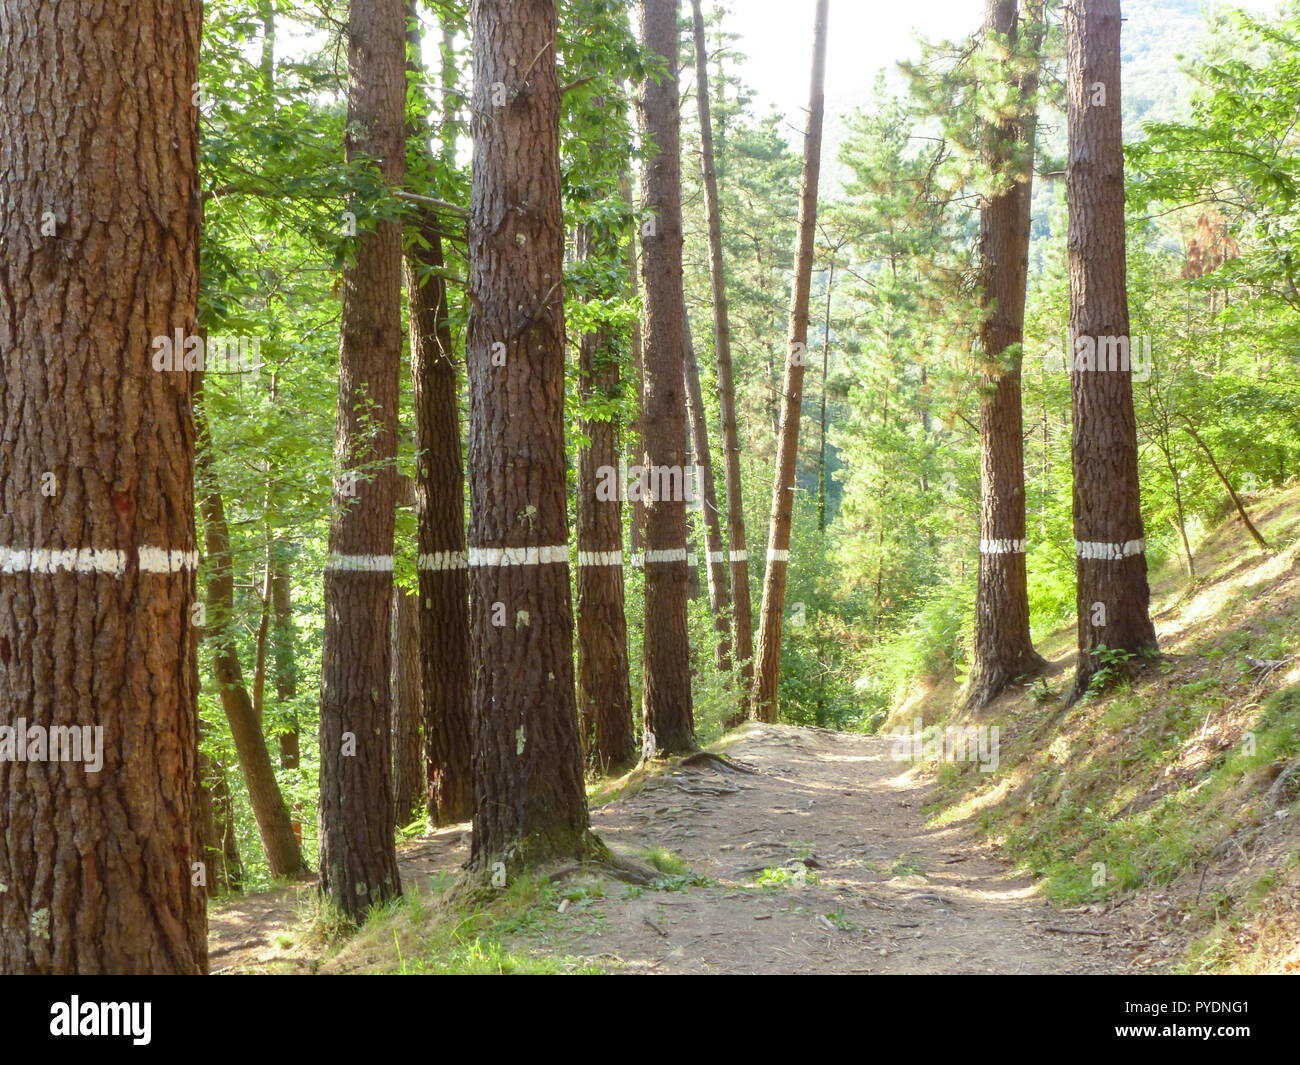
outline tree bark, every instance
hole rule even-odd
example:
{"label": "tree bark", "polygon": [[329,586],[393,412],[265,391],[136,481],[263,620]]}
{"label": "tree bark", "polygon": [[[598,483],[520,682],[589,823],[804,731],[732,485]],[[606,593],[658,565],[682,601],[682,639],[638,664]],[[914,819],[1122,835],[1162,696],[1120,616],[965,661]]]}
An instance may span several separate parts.
{"label": "tree bark", "polygon": [[[662,482],[685,476],[687,431],[684,386],[686,335],[683,290],[677,11],[677,0],[643,0],[641,7],[641,41],[648,57],[667,66],[659,81],[650,75],[642,82],[636,105],[642,137],[653,144],[643,163],[642,196],[650,217],[642,229],[642,276],[644,296],[644,350],[642,414],[644,464],[653,481]],[[687,611],[688,585],[686,507],[683,493],[670,490],[656,490],[648,495],[645,508],[645,612],[643,666],[643,756],[695,750]]]}
{"label": "tree bark", "polygon": [[190,88],[196,80],[201,17],[198,0],[146,0],[110,7],[55,0],[0,7],[0,476],[0,726],[34,729],[86,729],[102,760],[57,740],[66,759],[0,760],[0,974],[203,973],[207,968],[205,893],[192,879],[199,848],[193,431],[190,372],[154,372],[152,338],[195,333],[200,219],[197,119]]}
{"label": "tree bark", "polygon": [[422,672],[419,595],[394,587],[393,643],[393,690],[394,712],[393,743],[393,780],[395,825],[400,828],[410,824],[419,807],[425,780],[423,749],[420,731],[422,712]]}
{"label": "tree bark", "polygon": [[[622,559],[622,492],[615,491],[612,498],[600,490],[619,469],[619,424],[611,419],[584,419],[580,430],[591,443],[579,453],[577,510],[578,524],[577,624],[578,642],[578,704],[587,761],[603,774],[630,764],[636,755],[630,685]],[[595,397],[616,397],[620,386],[619,358],[606,329],[583,334],[579,343],[578,397],[584,406]],[[601,241],[586,224],[577,230],[576,257],[615,260],[621,253],[618,233]]]}
{"label": "tree bark", "polygon": [[753,678],[753,627],[734,382],[731,355],[731,334],[713,138],[705,31],[700,0],[692,0],[699,120],[712,297],[715,347],[721,420],[732,602],[734,606],[734,653],[741,672],[741,688],[737,719],[747,717]]}
{"label": "tree bark", "polygon": [[[979,420],[982,487],[978,580],[972,669],[964,702],[968,709],[982,708],[1015,679],[1037,673],[1046,664],[1032,646],[1026,570],[1026,526],[1021,368],[1029,244],[1038,72],[1036,59],[1017,79],[1020,112],[985,126],[983,158],[999,187],[982,204],[979,246],[980,292],[984,315],[979,326],[979,343],[984,362]],[[1022,28],[1015,0],[988,0],[985,32],[1005,40],[1012,57],[1026,34],[1029,54],[1037,53],[1044,29],[1042,19]]]}
{"label": "tree bark", "polygon": [[497,858],[525,864],[551,857],[583,855],[589,835],[575,695],[572,608],[570,599],[564,408],[565,375],[562,218],[559,149],[560,95],[556,63],[557,8],[553,0],[476,0],[471,12],[471,38],[474,43],[473,188],[469,232],[469,368],[471,407],[469,456],[471,608],[475,677],[473,698],[475,803],[471,859],[482,865]]}
{"label": "tree bark", "polygon": [[[460,383],[451,329],[440,218],[426,205],[418,215],[418,240],[407,245],[406,272],[418,453],[416,484],[419,521],[420,636],[423,685],[428,822],[437,826],[467,821],[473,816],[471,671],[464,469],[459,401]],[[427,168],[433,166],[427,117],[411,134],[419,140],[417,156]],[[408,62],[419,71],[420,37],[417,23],[408,23]]]}
{"label": "tree bark", "polygon": [[818,0],[815,23],[809,118],[805,141],[796,255],[775,478],[760,622],[753,713],[757,720],[776,721],[784,602],[787,576],[806,357],[812,267],[814,259],[823,113],[828,0]]}
{"label": "tree bark", "polygon": [[[1084,694],[1101,663],[1098,648],[1150,654],[1158,647],[1149,612],[1149,591],[1138,470],[1137,442],[1130,369],[1101,367],[1096,362],[1100,337],[1130,339],[1126,283],[1122,133],[1120,102],[1120,8],[1118,0],[1092,0],[1066,8],[1068,162],[1066,180],[1069,209],[1068,260],[1070,290],[1073,501],[1077,563],[1078,661],[1072,700]],[[1087,356],[1089,341],[1095,355],[1090,369]]]}
{"label": "tree bark", "polygon": [[[350,208],[357,216],[355,259],[342,273],[342,312],[335,464],[339,472],[325,573],[320,740],[320,873],[322,893],[344,916],[360,922],[370,908],[402,894],[395,853],[390,752],[391,700],[391,618],[401,340],[401,236],[398,223],[366,217],[374,205],[353,198]],[[349,91],[346,154],[352,164],[364,158],[376,160],[378,179],[390,187],[401,184],[405,170],[406,33],[404,0],[352,0],[348,28]]]}

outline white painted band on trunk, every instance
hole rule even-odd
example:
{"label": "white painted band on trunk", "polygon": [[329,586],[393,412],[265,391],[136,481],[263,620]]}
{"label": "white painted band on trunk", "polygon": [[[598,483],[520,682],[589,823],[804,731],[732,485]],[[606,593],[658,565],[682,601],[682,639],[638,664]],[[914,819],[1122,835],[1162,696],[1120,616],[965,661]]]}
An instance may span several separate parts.
{"label": "white painted band on trunk", "polygon": [[726,552],[715,551],[713,552],[709,552],[709,562],[712,564],[720,564],[726,562]]}
{"label": "white painted band on trunk", "polygon": [[769,548],[767,556],[769,562],[789,562],[789,551]]}
{"label": "white painted band on trunk", "polygon": [[1145,552],[1145,539],[1137,539],[1120,544],[1114,543],[1075,541],[1076,554],[1080,559],[1093,560],[1119,561]]}
{"label": "white painted band on trunk", "polygon": [[326,570],[352,572],[372,572],[379,573],[392,572],[394,568],[394,557],[390,555],[381,556],[371,555],[347,555],[333,554],[328,557],[326,565]]}
{"label": "white painted band on trunk", "polygon": [[739,551],[730,551],[730,561],[734,563],[737,562],[747,562],[748,558],[748,553],[744,550]]}
{"label": "white painted band on trunk", "polygon": [[1000,539],[987,540],[981,539],[979,548],[980,553],[989,555],[1008,554],[1022,554],[1027,552],[1027,540],[1023,539],[1018,540]]}
{"label": "white painted band on trunk", "polygon": [[[119,550],[86,548],[66,549],[22,549],[0,548],[0,573],[21,573],[52,574],[60,572],[107,575],[120,578],[125,575],[127,567],[127,553]],[[137,550],[138,567],[141,572],[156,573],[172,573],[198,568],[199,552],[140,546]]]}
{"label": "white painted band on trunk", "polygon": [[645,552],[645,564],[686,562],[688,558],[687,550],[684,548],[649,551]]}
{"label": "white painted band on trunk", "polygon": [[513,565],[537,565],[559,563],[567,563],[569,559],[569,546],[565,545],[534,547],[471,547],[468,552],[468,564],[472,567],[483,567]]}
{"label": "white painted band on trunk", "polygon": [[629,564],[631,568],[639,569],[644,567],[644,553],[634,553],[629,556]]}
{"label": "white painted band on trunk", "polygon": [[430,554],[419,554],[417,562],[418,569],[425,571],[443,571],[465,569],[468,565],[468,553],[464,551],[440,551]]}
{"label": "white painted band on trunk", "polygon": [[141,572],[162,573],[174,573],[197,568],[199,560],[198,551],[187,551],[148,547],[139,547],[138,552],[138,562]]}
{"label": "white painted band on trunk", "polygon": [[613,551],[599,551],[595,552],[583,551],[578,551],[578,566],[622,566],[622,550]]}

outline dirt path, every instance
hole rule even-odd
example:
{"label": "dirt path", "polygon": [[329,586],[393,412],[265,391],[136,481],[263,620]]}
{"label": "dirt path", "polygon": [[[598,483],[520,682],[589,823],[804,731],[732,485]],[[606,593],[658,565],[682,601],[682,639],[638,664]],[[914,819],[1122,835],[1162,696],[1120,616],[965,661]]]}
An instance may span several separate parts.
{"label": "dirt path", "polygon": [[[700,760],[649,780],[640,791],[592,810],[593,827],[614,849],[627,854],[658,846],[684,857],[692,874],[709,879],[678,890],[640,889],[605,879],[599,892],[577,890],[536,941],[514,938],[510,947],[589,959],[608,971],[671,973],[1093,973],[1127,971],[1132,956],[1126,931],[1088,912],[1062,912],[1037,898],[1031,881],[1008,877],[1006,866],[962,828],[930,829],[922,823],[926,785],[908,766],[889,759],[891,740],[783,726],[748,725],[727,739],[725,755],[753,772],[738,772],[713,760]],[[276,972],[311,970],[309,960],[285,958],[274,941],[298,918],[293,891],[240,900],[211,915],[213,971]],[[401,853],[403,883],[425,883],[440,870],[454,871],[467,856],[468,832],[460,826],[407,846]]]}

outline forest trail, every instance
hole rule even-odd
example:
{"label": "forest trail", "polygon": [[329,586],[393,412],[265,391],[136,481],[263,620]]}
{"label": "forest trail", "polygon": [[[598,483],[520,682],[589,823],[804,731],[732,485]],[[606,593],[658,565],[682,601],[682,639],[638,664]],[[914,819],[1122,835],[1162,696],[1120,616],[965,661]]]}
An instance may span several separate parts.
{"label": "forest trail", "polygon": [[[683,857],[699,881],[667,877],[668,888],[638,888],[584,874],[563,881],[555,912],[502,942],[515,954],[564,958],[566,967],[596,966],[607,972],[684,973],[1098,973],[1128,970],[1128,933],[1083,908],[1061,911],[1037,897],[1032,880],[1012,876],[991,848],[963,827],[927,828],[922,811],[929,785],[911,765],[891,760],[892,739],[786,726],[747,724],[715,747],[749,773],[702,758],[651,776],[633,793],[592,809],[593,828],[620,854],[663,847]],[[211,914],[210,930],[213,972],[316,972],[322,964],[288,944],[306,886],[235,900]],[[439,872],[455,873],[468,854],[468,827],[458,825],[400,849],[403,885],[425,888]],[[347,948],[324,971],[376,971],[376,959],[349,958]],[[807,871],[801,877],[793,863],[802,857]]]}

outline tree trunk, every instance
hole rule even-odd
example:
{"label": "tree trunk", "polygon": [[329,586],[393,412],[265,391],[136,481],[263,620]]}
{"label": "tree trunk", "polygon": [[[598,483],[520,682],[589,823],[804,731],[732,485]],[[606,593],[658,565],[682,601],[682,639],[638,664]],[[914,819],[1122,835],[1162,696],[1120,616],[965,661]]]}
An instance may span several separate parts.
{"label": "tree trunk", "polygon": [[469,454],[471,606],[475,676],[473,699],[475,804],[472,857],[480,866],[498,857],[525,864],[555,856],[580,856],[586,850],[588,821],[576,707],[569,571],[564,406],[565,374],[562,217],[559,150],[560,95],[556,63],[557,8],[553,0],[476,0],[471,15],[474,48],[473,187],[469,235],[469,366],[471,409]]}
{"label": "tree trunk", "polygon": [[708,435],[698,363],[689,326],[689,315],[684,311],[687,329],[685,384],[688,406],[688,417],[695,463],[700,475],[696,488],[705,524],[709,599],[715,634],[715,665],[720,672],[729,672],[731,668],[730,598],[727,582],[728,573],[721,532],[713,469],[712,453]]}
{"label": "tree trunk", "polygon": [[832,299],[835,267],[835,258],[833,252],[829,259],[828,276],[824,320],[822,354],[822,371],[819,424],[818,485],[818,531],[824,534],[826,527],[826,491],[827,487],[826,468],[827,390]]}
{"label": "tree trunk", "polygon": [[764,580],[756,670],[754,716],[763,721],[776,721],[784,602],[789,554],[809,320],[810,289],[815,246],[823,112],[828,0],[818,0],[815,23],[809,122],[806,133],[800,203],[798,235],[773,498],[771,511],[767,567]]}
{"label": "tree trunk", "polygon": [[1067,6],[1065,16],[1068,80],[1068,126],[1067,201],[1069,205],[1068,263],[1070,284],[1073,502],[1077,562],[1078,662],[1072,701],[1083,694],[1101,663],[1097,648],[1140,653],[1153,653],[1158,646],[1149,613],[1149,592],[1140,499],[1136,429],[1129,367],[1116,357],[1117,369],[1098,362],[1101,339],[1130,341],[1127,303],[1120,72],[1120,9],[1118,0],[1090,0],[1083,6]]}
{"label": "tree trunk", "polygon": [[[984,315],[979,328],[980,351],[985,362],[979,415],[982,488],[978,580],[972,669],[964,703],[968,709],[982,708],[1016,678],[1036,673],[1046,664],[1032,646],[1026,572],[1026,524],[1021,373],[1024,315],[1028,261],[1038,73],[1036,60],[1017,80],[1021,112],[985,128],[984,160],[998,185],[982,206],[979,250],[980,292]],[[1015,0],[988,0],[985,32],[1006,39],[1010,55],[1016,55],[1022,31]],[[1028,26],[1028,53],[1036,55],[1045,25],[1040,20]]]}
{"label": "tree trunk", "polygon": [[[643,391],[643,340],[641,322],[638,316],[632,323],[632,389],[637,398],[636,413],[629,427],[629,438],[625,445],[625,453],[636,459],[631,465],[644,464],[644,445],[641,414],[641,398]],[[639,496],[631,503],[629,521],[629,561],[633,568],[640,568],[644,565],[645,502]],[[637,227],[634,226],[627,248],[629,297],[635,302],[638,296],[638,282]],[[633,208],[631,180],[625,171],[620,177],[620,191],[629,209]]]}
{"label": "tree trunk", "polygon": [[200,229],[197,117],[190,86],[197,80],[200,6],[197,0],[89,6],[64,0],[0,6],[0,726],[26,724],[29,754],[37,730],[78,760],[0,760],[0,973],[202,973],[207,969],[205,890],[193,882],[193,864],[199,861],[195,559],[189,371],[155,372],[153,338],[195,333]]}
{"label": "tree trunk", "polygon": [[645,612],[643,666],[643,756],[695,750],[692,698],[689,669],[687,528],[684,492],[674,491],[685,474],[686,412],[684,385],[686,335],[682,265],[677,0],[644,0],[641,6],[641,41],[648,58],[667,64],[662,78],[648,77],[641,84],[636,106],[642,138],[654,145],[643,162],[642,195],[650,217],[642,229],[642,276],[644,296],[644,347],[642,425],[646,469],[655,488],[647,497],[645,511]]}
{"label": "tree trunk", "polygon": [[[320,739],[320,874],[322,891],[335,908],[354,921],[363,920],[369,908],[402,894],[395,853],[390,748],[391,700],[391,621],[399,388],[401,361],[401,236],[398,223],[367,217],[374,205],[354,198],[350,207],[358,221],[354,263],[344,269],[335,462],[338,473],[325,574]],[[391,187],[402,183],[405,169],[406,33],[404,0],[352,0],[349,21],[349,87],[346,153],[350,164],[367,157],[378,162],[377,178]]]}
{"label": "tree trunk", "polygon": [[208,639],[213,643],[213,668],[221,702],[231,730],[267,861],[273,877],[296,876],[307,869],[279,787],[261,726],[244,680],[238,650],[231,628],[234,611],[234,566],[223,498],[212,458],[211,441],[202,402],[202,378],[196,383],[195,422],[197,433],[196,469],[200,510],[205,531]]}
{"label": "tree trunk", "polygon": [[[277,702],[283,703],[297,697],[297,668],[295,658],[295,626],[293,621],[290,546],[285,541],[277,540],[273,545],[271,593],[273,607],[271,640]],[[283,769],[298,769],[300,756],[297,711],[290,708],[286,725],[279,733],[280,764]]]}
{"label": "tree trunk", "polygon": [[420,728],[422,713],[422,665],[420,639],[419,595],[394,587],[393,643],[393,689],[394,711],[393,740],[393,780],[395,825],[400,828],[410,824],[420,804],[425,777]]}
{"label": "tree trunk", "polygon": [[[577,510],[578,522],[577,626],[578,640],[578,706],[587,761],[603,774],[631,763],[636,755],[630,686],[622,561],[622,491],[600,491],[619,470],[619,424],[611,419],[584,419],[580,431],[591,441],[579,454]],[[619,392],[620,362],[606,329],[582,335],[579,345],[578,399],[585,406],[595,397],[614,397]],[[577,229],[576,252],[578,259],[599,258],[612,261],[621,253],[617,231],[602,241],[585,224]]]}
{"label": "tree trunk", "polygon": [[[429,206],[421,210],[418,223],[419,240],[408,245],[406,271],[418,452],[416,483],[419,520],[420,625],[428,819],[433,826],[468,821],[473,815],[471,675],[465,512],[465,482],[459,402],[460,386],[451,330],[440,219]],[[433,165],[426,117],[424,127],[411,131],[419,141],[417,156],[425,166]],[[416,23],[408,28],[408,62],[419,71],[420,35]]]}
{"label": "tree trunk", "polygon": [[734,604],[734,652],[741,671],[741,692],[737,718],[742,719],[748,714],[749,696],[753,680],[753,628],[735,395],[731,355],[730,324],[711,118],[706,41],[700,0],[692,0],[697,78],[697,92],[713,309],[714,333],[721,420],[727,511],[727,539],[730,550],[731,599]]}

